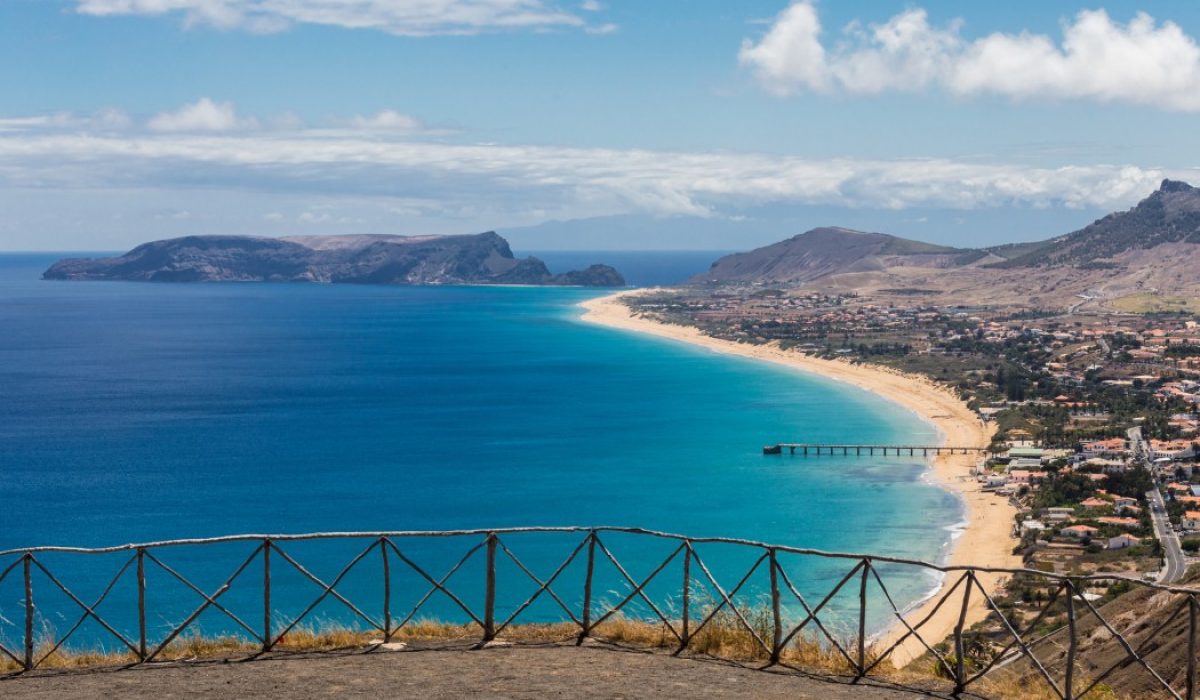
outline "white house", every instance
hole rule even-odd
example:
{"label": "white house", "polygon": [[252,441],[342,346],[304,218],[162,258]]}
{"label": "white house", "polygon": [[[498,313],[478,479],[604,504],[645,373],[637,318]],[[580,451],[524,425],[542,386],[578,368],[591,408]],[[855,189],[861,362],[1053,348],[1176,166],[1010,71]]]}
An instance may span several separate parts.
{"label": "white house", "polygon": [[[1078,538],[1092,537],[1100,531],[1097,528],[1085,525],[1073,525],[1063,528],[1060,532],[1064,535],[1071,537]],[[1200,516],[1200,512],[1196,515]]]}
{"label": "white house", "polygon": [[1124,533],[1119,535],[1109,538],[1106,545],[1106,549],[1113,550],[1126,548],[1138,545],[1141,539],[1128,533]]}

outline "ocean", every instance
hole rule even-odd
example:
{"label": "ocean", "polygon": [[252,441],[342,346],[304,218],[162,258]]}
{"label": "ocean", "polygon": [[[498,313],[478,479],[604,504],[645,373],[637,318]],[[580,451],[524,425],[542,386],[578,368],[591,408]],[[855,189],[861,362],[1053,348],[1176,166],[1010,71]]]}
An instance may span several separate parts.
{"label": "ocean", "polygon": [[[44,282],[37,277],[58,255],[0,255],[0,549],[45,545],[95,546],[240,533],[286,533],[589,525],[634,526],[698,536],[736,537],[811,548],[939,560],[963,514],[958,498],[925,482],[922,459],[763,456],[761,445],[783,441],[880,443],[936,441],[933,427],[864,391],[811,375],[674,342],[584,324],[577,304],[600,291],[546,288],[324,286],[296,284],[170,284]],[[207,590],[214,590],[250,550],[231,546],[165,549],[163,556]],[[84,600],[93,601],[125,560],[117,556],[46,555],[48,566]],[[163,634],[201,600],[156,569],[150,628]],[[579,537],[536,536],[512,542],[523,563],[545,577],[569,554]],[[359,550],[340,541],[288,545],[309,570],[328,582]],[[638,285],[681,282],[698,255],[656,253],[634,266]],[[0,583],[0,643],[11,647],[23,630],[23,593],[16,573]],[[613,534],[611,547],[630,574],[648,574],[669,546]],[[80,612],[55,586],[39,579],[39,624],[63,632]],[[817,597],[849,568],[843,560],[793,563],[798,588]],[[321,589],[278,563],[273,604],[297,611]],[[400,544],[414,558],[443,574],[467,545],[443,539]],[[704,558],[726,591],[733,588],[752,556],[716,546]],[[133,626],[133,590],[127,575],[100,608],[124,631]],[[936,582],[926,572],[895,571],[893,595],[900,605],[918,599]],[[246,573],[250,581],[224,598],[231,607],[261,605],[261,574]],[[377,574],[356,570],[338,586],[348,597],[371,590]],[[459,611],[447,596],[436,595],[418,615],[453,620]],[[88,621],[73,638],[78,645],[113,645],[99,627]],[[335,623],[355,617],[329,598],[312,618]],[[599,595],[619,600],[630,588],[613,570]],[[531,583],[499,590],[498,604],[516,607]],[[233,623],[209,609],[200,619],[206,630],[222,632]],[[543,600],[527,611],[531,619],[554,619],[558,608]],[[475,594],[482,575],[468,566],[454,578]],[[578,602],[574,567],[559,580]],[[424,582],[416,579],[397,596],[424,594]],[[874,605],[872,627],[886,623],[886,609]],[[673,579],[646,589],[666,597]],[[543,254],[553,267],[576,257]],[[751,582],[742,593],[761,596],[762,585]]]}

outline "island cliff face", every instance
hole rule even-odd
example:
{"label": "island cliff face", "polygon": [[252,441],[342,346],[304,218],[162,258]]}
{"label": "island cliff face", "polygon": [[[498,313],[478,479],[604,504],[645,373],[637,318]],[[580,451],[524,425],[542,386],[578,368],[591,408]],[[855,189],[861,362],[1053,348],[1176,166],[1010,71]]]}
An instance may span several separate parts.
{"label": "island cliff face", "polygon": [[606,265],[593,265],[585,270],[553,275],[537,257],[515,258],[506,240],[492,231],[475,235],[447,236],[400,236],[376,235],[267,238],[244,236],[192,236],[146,243],[119,257],[92,259],[63,259],[47,269],[42,278],[53,280],[111,280],[173,282],[255,281],[422,285],[471,284],[515,284],[616,287],[626,284],[619,272]]}

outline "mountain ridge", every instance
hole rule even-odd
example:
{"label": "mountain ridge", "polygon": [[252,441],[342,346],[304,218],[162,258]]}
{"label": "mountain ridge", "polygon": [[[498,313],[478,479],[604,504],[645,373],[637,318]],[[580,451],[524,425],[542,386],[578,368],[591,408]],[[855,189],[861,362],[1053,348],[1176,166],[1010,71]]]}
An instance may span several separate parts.
{"label": "mountain ridge", "polygon": [[818,286],[824,291],[887,296],[888,291],[921,289],[930,303],[991,304],[1043,307],[1080,306],[1079,299],[1102,306],[1105,301],[1140,296],[1200,299],[1200,278],[1192,272],[1200,266],[1200,190],[1184,182],[1164,179],[1159,188],[1126,211],[1113,212],[1080,229],[1048,240],[977,248],[951,248],[885,234],[829,226],[813,229],[776,243],[721,258],[689,281],[694,285],[733,285]]}

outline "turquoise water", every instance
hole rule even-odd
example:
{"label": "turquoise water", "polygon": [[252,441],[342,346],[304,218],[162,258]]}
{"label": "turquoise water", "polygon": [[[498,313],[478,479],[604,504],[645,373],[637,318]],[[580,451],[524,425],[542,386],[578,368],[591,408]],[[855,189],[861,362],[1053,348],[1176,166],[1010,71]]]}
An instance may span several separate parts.
{"label": "turquoise water", "polygon": [[[763,457],[760,446],[784,440],[887,443],[936,440],[932,427],[868,393],[811,375],[583,323],[576,305],[596,292],[570,289],[456,287],[426,288],[246,284],[194,285],[41,282],[37,278],[48,257],[3,256],[0,267],[0,549],[49,544],[91,546],[248,532],[414,530],[535,525],[629,525],[695,535],[741,537],[790,545],[937,560],[962,512],[955,497],[922,481],[921,460]],[[232,550],[180,549],[176,560],[216,584],[238,563]],[[120,561],[59,557],[80,587],[97,594]],[[575,544],[531,537],[522,561],[548,574]],[[20,626],[22,596],[14,576],[0,585],[0,641]],[[329,578],[356,552],[326,544],[306,546],[306,562]],[[179,587],[162,589],[157,626],[179,619],[198,601]],[[629,539],[620,556],[631,571],[649,572],[661,549]],[[796,563],[801,588],[818,592],[839,567]],[[743,554],[713,551],[710,567],[732,587]],[[905,602],[924,594],[932,580],[908,571],[892,592]],[[275,601],[299,600],[311,585],[280,580]],[[412,545],[440,565],[454,558],[443,542]],[[106,606],[127,623],[129,593],[120,586]],[[434,600],[430,612],[446,618],[456,611],[446,600]],[[253,600],[250,589],[228,599]],[[52,597],[39,600],[51,618]]]}

